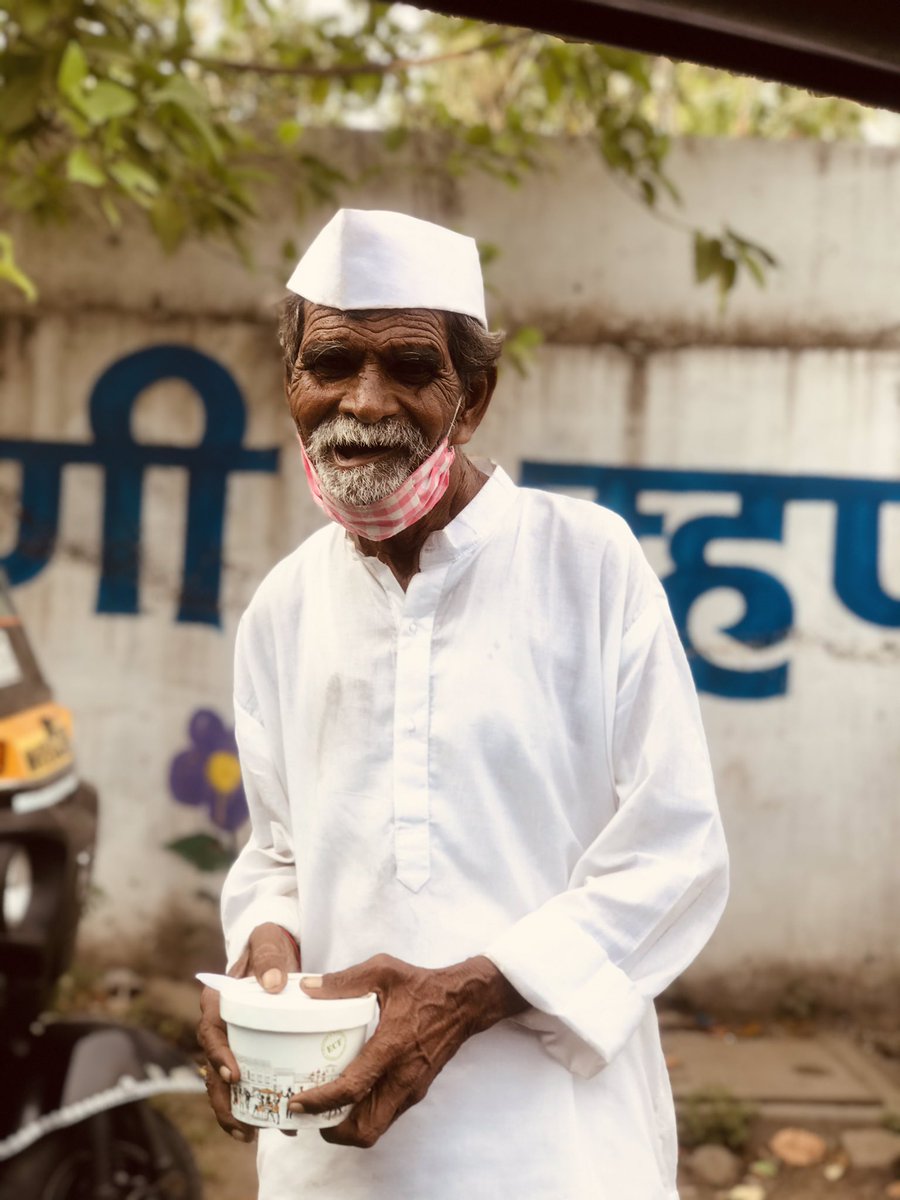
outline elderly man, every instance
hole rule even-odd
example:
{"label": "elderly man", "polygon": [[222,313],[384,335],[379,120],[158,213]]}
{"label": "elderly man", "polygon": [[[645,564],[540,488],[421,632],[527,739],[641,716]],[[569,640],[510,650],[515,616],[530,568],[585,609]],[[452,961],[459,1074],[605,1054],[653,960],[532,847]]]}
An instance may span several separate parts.
{"label": "elderly man", "polygon": [[[400,213],[339,212],[314,241],[290,279],[282,330],[287,394],[312,495],[332,520],[275,568],[259,588],[239,626],[235,673],[236,727],[253,832],[224,886],[223,916],[232,970],[278,992],[302,955],[308,995],[327,998],[377,992],[381,1021],[362,1053],[336,1080],[293,1097],[291,1110],[315,1114],[350,1105],[338,1126],[289,1138],[275,1129],[259,1135],[260,1200],[497,1200],[672,1200],[676,1197],[674,1113],[652,1000],[699,952],[718,920],[726,894],[726,857],[696,698],[662,590],[625,523],[595,504],[516,487],[500,467],[463,454],[492,398],[501,338],[487,331],[479,263],[472,240]],[[253,1135],[229,1113],[228,1087],[238,1075],[213,993],[205,992],[201,1036],[210,1060],[210,1097],[222,1127],[242,1139]]]}

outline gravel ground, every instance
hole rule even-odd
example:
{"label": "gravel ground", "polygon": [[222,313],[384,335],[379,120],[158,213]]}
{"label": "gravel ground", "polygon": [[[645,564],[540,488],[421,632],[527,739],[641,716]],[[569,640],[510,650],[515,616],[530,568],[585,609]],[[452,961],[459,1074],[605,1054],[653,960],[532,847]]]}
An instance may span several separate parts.
{"label": "gravel ground", "polygon": [[[158,1103],[192,1145],[204,1180],[207,1200],[257,1200],[254,1148],[241,1145],[221,1132],[212,1117],[204,1096],[187,1095],[164,1098]],[[883,1200],[891,1177],[886,1173],[849,1170],[841,1180],[830,1182],[823,1178],[821,1166],[801,1169],[784,1168],[779,1178],[764,1181],[766,1200]],[[681,1174],[682,1200],[723,1200],[728,1191],[699,1186],[684,1169]]]}

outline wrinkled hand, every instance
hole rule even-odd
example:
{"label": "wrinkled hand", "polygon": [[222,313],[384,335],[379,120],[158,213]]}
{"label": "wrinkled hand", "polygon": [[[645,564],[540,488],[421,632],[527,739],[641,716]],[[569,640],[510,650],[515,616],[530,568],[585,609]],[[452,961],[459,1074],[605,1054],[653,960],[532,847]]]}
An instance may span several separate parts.
{"label": "wrinkled hand", "polygon": [[326,999],[357,996],[375,992],[382,1011],[377,1029],[358,1056],[335,1081],[293,1097],[288,1106],[294,1112],[322,1113],[348,1105],[355,1106],[339,1125],[319,1131],[327,1142],[363,1148],[372,1147],[401,1114],[424,1098],[435,1077],[469,1037],[490,1027],[501,1019],[524,1010],[527,1004],[489,959],[479,956],[449,967],[437,969],[419,968],[387,955],[379,955],[349,969],[318,977],[309,976],[300,984],[311,997]]}
{"label": "wrinkled hand", "polygon": [[[228,1044],[226,1027],[220,1016],[219,991],[204,986],[200,999],[201,1017],[197,1030],[198,1040],[207,1058],[205,1077],[208,1097],[219,1125],[239,1141],[250,1142],[256,1137],[256,1129],[236,1119],[231,1113],[230,1084],[240,1079],[239,1068]],[[255,976],[262,987],[271,992],[281,992],[287,981],[287,974],[300,968],[296,947],[292,938],[278,924],[266,923],[254,929],[244,952],[229,973],[235,977]]]}

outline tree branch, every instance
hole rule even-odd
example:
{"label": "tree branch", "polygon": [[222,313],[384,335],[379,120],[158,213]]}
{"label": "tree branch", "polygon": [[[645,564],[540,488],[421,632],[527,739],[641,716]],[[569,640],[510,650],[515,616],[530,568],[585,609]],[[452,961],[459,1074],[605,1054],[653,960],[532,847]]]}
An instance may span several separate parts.
{"label": "tree branch", "polygon": [[393,59],[383,63],[369,61],[357,64],[336,64],[332,66],[299,65],[293,66],[231,60],[205,56],[185,55],[186,59],[203,68],[219,72],[252,73],[270,76],[284,76],[318,78],[350,78],[358,76],[374,75],[379,76],[402,72],[413,68],[434,65],[509,46],[523,41],[533,36],[531,30],[512,35],[487,40],[471,47],[417,59]]}

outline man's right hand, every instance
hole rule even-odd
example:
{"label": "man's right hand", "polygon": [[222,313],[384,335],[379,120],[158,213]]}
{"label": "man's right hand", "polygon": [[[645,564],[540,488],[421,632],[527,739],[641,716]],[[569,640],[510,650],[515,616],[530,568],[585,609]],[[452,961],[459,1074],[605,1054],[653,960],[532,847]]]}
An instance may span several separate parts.
{"label": "man's right hand", "polygon": [[[197,1031],[198,1040],[207,1058],[205,1077],[208,1097],[219,1125],[238,1141],[249,1142],[255,1139],[256,1129],[236,1119],[231,1112],[230,1085],[240,1079],[239,1068],[228,1044],[226,1027],[220,1016],[219,991],[204,986],[200,999],[201,1017]],[[244,952],[228,974],[236,977],[255,976],[260,985],[270,992],[280,992],[286,984],[288,973],[300,970],[300,963],[296,944],[283,928],[273,923],[266,923],[254,929]]]}

